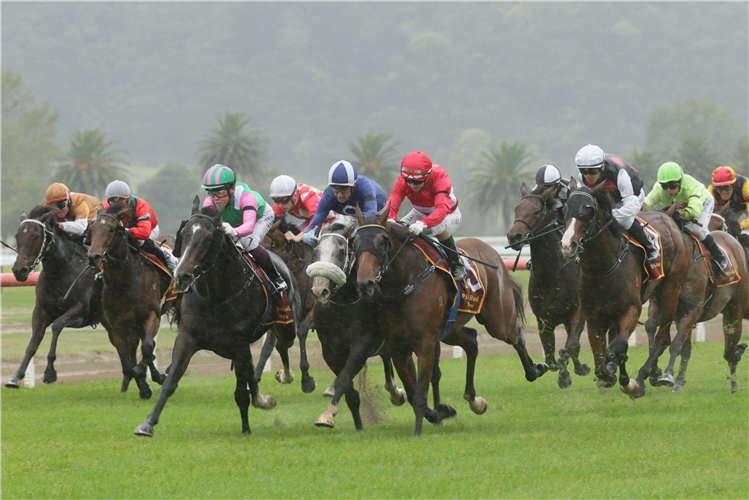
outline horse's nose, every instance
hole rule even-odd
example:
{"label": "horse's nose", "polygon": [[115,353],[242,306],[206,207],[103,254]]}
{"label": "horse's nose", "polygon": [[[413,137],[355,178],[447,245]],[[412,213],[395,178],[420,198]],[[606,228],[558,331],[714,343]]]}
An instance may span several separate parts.
{"label": "horse's nose", "polygon": [[519,250],[523,247],[522,246],[518,247],[517,242],[521,241],[523,238],[521,234],[517,232],[510,232],[507,236],[508,242],[513,250]]}
{"label": "horse's nose", "polygon": [[15,266],[12,268],[12,272],[17,281],[21,282],[25,282],[28,278],[30,270],[27,266]]}
{"label": "horse's nose", "polygon": [[360,296],[365,297],[373,297],[375,288],[375,283],[371,280],[366,278],[361,278],[357,280],[357,289]]}
{"label": "horse's nose", "polygon": [[562,245],[562,252],[565,257],[570,258],[574,257],[576,255],[577,249],[577,243],[572,241],[570,242],[565,244],[564,242]]}
{"label": "horse's nose", "polygon": [[100,265],[102,260],[102,256],[100,254],[96,253],[94,254],[90,254],[88,255],[89,267],[94,268],[98,268]]}

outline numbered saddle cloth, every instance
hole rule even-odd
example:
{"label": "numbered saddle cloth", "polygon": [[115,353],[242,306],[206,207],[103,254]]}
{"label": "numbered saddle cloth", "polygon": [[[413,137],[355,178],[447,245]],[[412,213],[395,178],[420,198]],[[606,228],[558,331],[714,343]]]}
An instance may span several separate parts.
{"label": "numbered saddle cloth", "polygon": [[647,262],[647,253],[641,244],[627,233],[624,233],[625,238],[633,245],[643,250],[644,257],[642,262],[645,279],[644,282],[650,282],[659,280],[664,277],[664,272],[662,268],[663,256],[663,251],[660,234],[649,224],[639,217],[636,217],[634,223],[639,223],[645,232],[649,237],[654,247],[658,252],[659,256],[654,262]]}
{"label": "numbered saddle cloth", "polygon": [[[725,249],[718,244],[719,247],[728,264],[726,270],[719,274],[718,277],[717,286],[720,287],[733,284],[739,282],[741,278],[737,271],[734,263],[731,257]],[[695,241],[702,256],[702,260],[708,271],[711,283],[715,280],[712,263],[712,256],[710,251],[706,248],[702,242],[697,239],[694,235],[690,235]]]}

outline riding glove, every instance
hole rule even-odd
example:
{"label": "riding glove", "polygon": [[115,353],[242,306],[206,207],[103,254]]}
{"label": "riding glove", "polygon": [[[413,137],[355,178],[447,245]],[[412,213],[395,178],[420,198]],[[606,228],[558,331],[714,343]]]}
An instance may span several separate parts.
{"label": "riding glove", "polygon": [[232,237],[236,237],[239,235],[238,234],[234,227],[232,227],[229,223],[225,222],[222,223],[223,227],[224,233]]}
{"label": "riding glove", "polygon": [[302,239],[304,243],[311,246],[315,246],[318,242],[318,238],[313,234],[313,231],[309,231],[311,232],[304,233]]}
{"label": "riding glove", "polygon": [[427,227],[422,221],[417,221],[409,226],[409,232],[417,236],[421,234]]}

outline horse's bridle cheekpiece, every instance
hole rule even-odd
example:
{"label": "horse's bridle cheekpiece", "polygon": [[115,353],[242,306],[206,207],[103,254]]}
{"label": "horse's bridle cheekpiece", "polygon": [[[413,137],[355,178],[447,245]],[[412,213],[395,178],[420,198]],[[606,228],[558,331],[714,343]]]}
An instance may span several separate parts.
{"label": "horse's bridle cheekpiece", "polygon": [[[53,242],[55,237],[53,232],[47,228],[46,224],[36,219],[31,219],[27,218],[20,223],[33,223],[38,225],[42,227],[43,233],[43,238],[41,246],[39,252],[37,256],[33,262],[29,267],[32,271],[40,264]],[[49,243],[47,243],[47,238],[49,234]]]}

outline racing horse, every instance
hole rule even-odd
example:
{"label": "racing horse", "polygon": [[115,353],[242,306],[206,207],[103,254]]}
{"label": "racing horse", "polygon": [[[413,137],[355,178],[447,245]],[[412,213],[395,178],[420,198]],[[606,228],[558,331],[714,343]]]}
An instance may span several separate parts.
{"label": "racing horse", "polygon": [[[160,304],[164,284],[159,270],[142,255],[137,241],[121,222],[128,211],[128,204],[119,200],[104,211],[100,207],[97,216],[91,225],[91,243],[87,254],[89,267],[97,270],[102,267],[103,290],[102,295],[102,309],[105,326],[111,343],[115,346],[121,361],[123,376],[121,392],[126,392],[132,379],[137,383],[141,399],[149,400],[153,392],[146,380],[146,372],[150,368],[152,380],[159,384],[163,383],[166,376],[159,373],[155,365],[155,339],[159,329],[162,312]],[[137,350],[141,343],[142,361],[137,363]]]}
{"label": "racing horse", "polygon": [[397,388],[390,355],[378,328],[377,309],[359,300],[355,282],[354,261],[351,237],[356,228],[353,224],[334,223],[325,225],[321,231],[312,262],[307,268],[312,284],[311,293],[315,299],[314,322],[326,363],[336,376],[332,385],[333,399],[324,412],[315,421],[316,426],[333,428],[340,398],[345,396],[357,430],[363,429],[360,411],[360,397],[352,382],[365,365],[368,358],[378,355],[382,358],[385,375],[385,388],[390,394],[390,402],[396,406],[401,406],[406,400],[405,390]]}
{"label": "racing horse", "polygon": [[[435,364],[438,363],[440,337],[448,319],[451,301],[447,280],[434,269],[418,248],[408,243],[410,233],[402,224],[387,221],[388,209],[381,215],[366,219],[357,211],[360,226],[354,239],[358,269],[357,286],[360,295],[375,300],[379,307],[380,330],[388,344],[393,361],[415,413],[415,435],[421,435],[424,418],[434,423],[434,415],[427,405],[427,395]],[[534,363],[527,351],[519,322],[524,322],[522,288],[509,275],[499,254],[479,239],[461,239],[458,246],[473,257],[497,266],[496,271],[481,265],[477,266],[481,279],[486,288],[483,308],[475,317],[491,336],[512,345],[520,357],[528,381],[534,381],[548,370],[546,363]],[[476,334],[464,325],[475,315],[458,312],[453,325],[442,341],[456,346],[456,337]],[[476,399],[474,386],[475,354],[467,352],[468,358],[464,398],[475,412]],[[418,357],[418,374],[413,363],[412,352]],[[480,413],[486,410],[486,402],[481,398],[483,402]]]}
{"label": "racing horse", "polygon": [[[260,280],[242,254],[222,229],[222,210],[211,206],[200,209],[200,200],[196,195],[192,207],[192,216],[178,233],[175,254],[182,256],[175,271],[174,285],[177,290],[190,293],[183,294],[179,328],[173,350],[171,367],[154,408],[145,421],[133,430],[136,435],[152,437],[160,415],[169,397],[174,393],[194,354],[200,350],[209,350],[222,357],[232,360],[236,378],[234,397],[240,412],[243,434],[250,434],[248,411],[250,403],[256,408],[269,409],[276,405],[276,399],[260,394],[254,372],[250,344],[258,340],[267,330],[262,322],[269,301]],[[296,326],[292,323],[274,325],[278,349],[284,363],[284,370],[290,371],[288,364],[288,349],[293,345]],[[288,292],[290,298],[295,297],[296,283],[289,271],[278,256],[270,255],[289,287]],[[292,303],[292,309],[298,318],[299,301]]]}
{"label": "racing horse", "polygon": [[[282,217],[277,217],[271,230],[266,236],[262,244],[281,258],[295,277],[297,282],[297,292],[300,296],[300,302],[302,307],[301,318],[296,324],[300,353],[300,369],[302,373],[301,387],[304,393],[312,393],[318,385],[315,380],[309,373],[309,364],[306,347],[306,340],[312,324],[312,313],[314,305],[314,299],[310,292],[312,281],[306,274],[306,269],[312,261],[313,251],[311,247],[305,243],[290,242],[285,239],[284,235],[288,230],[298,234],[298,230],[294,225],[287,223]],[[255,376],[258,384],[261,380],[263,369],[275,345],[276,339],[272,328],[267,331],[264,343],[255,368]]]}
{"label": "racing horse", "polygon": [[[670,341],[670,328],[676,313],[680,289],[689,268],[689,256],[679,229],[668,215],[657,212],[641,212],[639,216],[660,233],[663,277],[649,282],[643,290],[643,255],[633,251],[612,214],[614,206],[612,198],[601,183],[592,189],[583,186],[579,188],[573,177],[570,184],[571,193],[566,205],[565,230],[562,240],[562,251],[567,258],[579,258],[582,276],[579,287],[579,300],[587,322],[588,334],[595,361],[595,373],[599,387],[612,387],[618,379],[622,391],[632,397],[642,397],[646,392],[644,380]],[[659,323],[653,350],[635,379],[630,379],[626,369],[628,338],[637,326],[643,303],[653,295],[660,304]]]}
{"label": "racing horse", "polygon": [[58,337],[65,327],[80,328],[101,322],[101,285],[95,286],[94,277],[95,273],[88,268],[86,250],[82,243],[82,237],[71,235],[58,227],[52,207],[40,204],[32,209],[29,216],[24,212],[21,216],[21,224],[16,234],[18,255],[12,269],[15,279],[24,283],[33,269],[39,264],[43,264],[35,289],[36,301],[32,317],[32,334],[22,362],[15,375],[4,384],[8,388],[19,388],[28,366],[36,353],[48,326],[52,324],[52,338],[42,381],[48,385],[57,381],[57,373],[54,367]]}
{"label": "racing horse", "polygon": [[[550,188],[539,194],[529,194],[524,183],[520,187],[522,199],[515,208],[515,220],[508,233],[507,238],[511,248],[519,252],[526,243],[530,245],[532,263],[528,288],[528,301],[537,320],[539,333],[546,357],[545,361],[551,371],[559,370],[558,384],[560,388],[567,388],[573,383],[567,367],[569,359],[573,360],[575,373],[581,377],[590,373],[590,366],[579,362],[580,336],[585,325],[585,319],[580,308],[577,290],[581,268],[574,261],[564,258],[561,252],[561,241],[562,229],[558,225],[553,213],[554,187]],[[555,328],[562,323],[567,331],[567,341],[559,353],[559,359],[555,359]]]}

